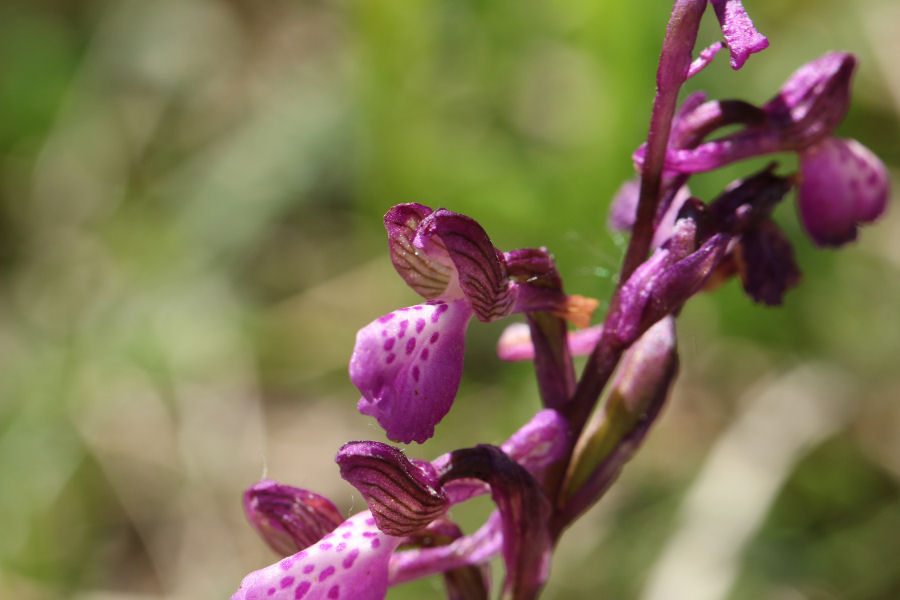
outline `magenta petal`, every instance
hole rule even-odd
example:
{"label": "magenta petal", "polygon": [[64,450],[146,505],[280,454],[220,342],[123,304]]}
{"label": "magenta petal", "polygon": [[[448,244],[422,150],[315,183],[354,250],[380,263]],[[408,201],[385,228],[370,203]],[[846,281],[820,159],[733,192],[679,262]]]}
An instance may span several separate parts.
{"label": "magenta petal", "polygon": [[[515,323],[505,329],[497,343],[497,354],[501,360],[512,362],[531,360],[535,359],[535,350],[531,337],[530,328],[525,323]],[[574,356],[584,356],[591,353],[602,335],[602,324],[584,329],[569,331],[567,335],[567,342],[570,353]]]}
{"label": "magenta petal", "polygon": [[845,52],[830,52],[799,67],[784,83],[776,96],[763,106],[771,124],[781,130],[781,137],[797,149],[830,135],[843,119],[849,107],[852,78],[857,62],[853,55]]}
{"label": "magenta petal", "polygon": [[856,239],[858,224],[876,220],[885,211],[888,195],[888,176],[883,163],[865,147],[854,140],[830,138],[805,150],[801,156],[802,181],[798,191],[798,205],[801,219],[808,234],[819,246],[837,246]]}
{"label": "magenta petal", "polygon": [[400,449],[379,442],[362,441],[346,443],[339,451],[336,457],[343,478],[354,486],[363,496],[380,530],[391,535],[402,536],[418,532],[445,513],[449,507],[449,502],[431,463],[421,461],[411,462]]}
{"label": "magenta petal", "polygon": [[273,549],[282,556],[287,556],[310,545],[336,528],[343,520],[341,514],[331,501],[320,495],[307,490],[285,485],[269,480],[263,480],[246,490],[243,499],[245,514],[253,526]]}
{"label": "magenta petal", "polygon": [[317,543],[300,552],[246,576],[231,600],[381,600],[385,597],[388,585],[388,567],[391,555],[404,538],[386,535],[378,530],[370,512],[366,511],[352,517]]}
{"label": "magenta petal", "polygon": [[459,284],[479,320],[487,322],[506,316],[513,310],[516,288],[511,285],[506,263],[502,255],[496,250],[484,229],[472,218],[439,208],[423,222],[418,239],[438,236],[446,248],[458,273]]}
{"label": "magenta petal", "polygon": [[350,377],[363,396],[358,405],[359,412],[376,418],[391,440],[406,443],[413,441],[422,443],[433,435],[435,426],[449,411],[460,381],[463,363],[465,330],[473,313],[466,299],[449,302],[438,301],[397,310],[374,321],[359,331],[350,364]]}
{"label": "magenta petal", "polygon": [[[640,185],[639,179],[635,177],[622,183],[616,192],[611,203],[607,222],[607,226],[611,231],[622,232],[630,231],[634,224],[638,204]],[[640,159],[643,160],[643,154]]]}
{"label": "magenta petal", "polygon": [[725,40],[731,54],[731,67],[736,70],[741,68],[751,54],[766,49],[769,44],[767,38],[757,31],[742,5],[741,0],[710,0],[721,26]]}
{"label": "magenta petal", "polygon": [[417,236],[420,225],[424,219],[434,212],[431,208],[420,204],[411,203],[394,206],[384,215],[384,224],[388,234],[388,240],[391,259],[396,270],[411,288],[427,299],[435,299],[455,290],[455,269],[449,255],[439,239]]}

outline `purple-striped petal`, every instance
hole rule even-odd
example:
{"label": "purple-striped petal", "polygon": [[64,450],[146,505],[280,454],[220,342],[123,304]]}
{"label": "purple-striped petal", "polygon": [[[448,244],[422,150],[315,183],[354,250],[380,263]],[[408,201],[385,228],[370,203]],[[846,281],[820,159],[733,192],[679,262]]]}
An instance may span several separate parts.
{"label": "purple-striped petal", "polygon": [[231,600],[381,600],[385,597],[388,585],[388,566],[392,553],[403,540],[383,533],[377,529],[374,518],[368,510],[352,517],[317,543],[293,555],[263,569],[251,573],[244,578],[238,591],[233,595]]}
{"label": "purple-striped petal", "polygon": [[487,322],[509,315],[513,308],[516,290],[509,279],[506,264],[502,254],[497,251],[484,230],[474,219],[443,209],[438,209],[424,220],[417,239],[429,239],[435,236],[440,238],[456,268],[461,288],[479,320]]}
{"label": "purple-striped petal", "polygon": [[449,411],[459,385],[463,363],[465,330],[473,313],[466,299],[448,302],[438,301],[397,310],[374,321],[359,331],[350,364],[350,378],[362,394],[358,407],[361,413],[375,417],[391,440],[406,443],[413,441],[422,443],[433,435],[435,426]]}
{"label": "purple-striped petal", "polygon": [[431,464],[423,461],[414,464],[398,449],[381,442],[348,442],[339,451],[336,458],[343,478],[350,483],[362,494],[372,513],[380,530],[391,535],[400,536],[407,535],[421,530],[448,510],[449,501]]}
{"label": "purple-striped petal", "polygon": [[409,286],[426,299],[445,298],[459,293],[456,277],[456,270],[445,247],[439,238],[432,236],[418,236],[420,226],[425,219],[434,212],[431,208],[420,204],[411,203],[398,205],[389,210],[384,217],[384,224],[388,234],[389,248],[392,262],[396,270]]}
{"label": "purple-striped petal", "polygon": [[243,500],[245,512],[248,519],[261,536],[275,551],[283,556],[288,556],[312,544],[336,528],[344,519],[332,502],[325,497],[307,490],[280,484],[271,480],[262,480],[245,491]]}
{"label": "purple-striped petal", "polygon": [[448,467],[442,473],[442,481],[450,481],[461,478],[475,478],[485,482],[490,486],[492,498],[496,504],[500,513],[503,534],[502,551],[507,572],[503,588],[503,598],[535,598],[549,575],[550,559],[552,548],[548,524],[551,506],[536,479],[521,465],[513,460],[498,447],[487,445],[480,445],[473,448],[453,451]]}
{"label": "purple-striped petal", "polygon": [[856,239],[858,224],[875,221],[886,209],[889,188],[887,172],[882,162],[866,148],[854,140],[830,138],[807,149],[801,154],[801,169],[802,179],[798,192],[798,206],[801,220],[808,234],[819,246],[838,246]]}

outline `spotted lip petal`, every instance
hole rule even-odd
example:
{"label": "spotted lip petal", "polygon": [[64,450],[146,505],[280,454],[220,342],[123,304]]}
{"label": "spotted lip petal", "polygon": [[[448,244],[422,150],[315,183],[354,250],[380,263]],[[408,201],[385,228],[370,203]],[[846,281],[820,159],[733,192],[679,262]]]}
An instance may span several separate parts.
{"label": "spotted lip petal", "polygon": [[365,511],[350,518],[317,543],[275,564],[247,575],[231,600],[381,600],[385,597],[388,585],[388,565],[392,554],[404,538],[390,536],[379,531],[370,512]]}
{"label": "spotted lip petal", "polygon": [[801,167],[802,179],[798,192],[798,208],[804,228],[816,244],[823,246],[838,246],[856,239],[858,224],[875,221],[886,209],[889,189],[887,172],[882,162],[866,148],[854,140],[831,138],[805,150],[801,156]]}
{"label": "spotted lip petal", "polygon": [[422,443],[433,435],[435,426],[449,410],[459,385],[463,364],[465,331],[473,313],[466,299],[448,302],[436,301],[395,311],[374,321],[359,331],[350,364],[350,378],[363,395],[357,407],[361,413],[375,417],[391,440],[406,443],[413,441]]}

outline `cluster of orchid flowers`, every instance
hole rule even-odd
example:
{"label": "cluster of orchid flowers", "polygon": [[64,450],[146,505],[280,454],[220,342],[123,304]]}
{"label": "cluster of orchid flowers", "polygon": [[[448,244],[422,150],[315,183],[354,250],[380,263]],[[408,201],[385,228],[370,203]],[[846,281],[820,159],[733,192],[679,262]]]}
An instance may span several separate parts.
{"label": "cluster of orchid flowers", "polygon": [[[602,496],[638,447],[665,402],[678,367],[674,317],[689,298],[736,275],[752,300],[775,306],[800,277],[790,242],[771,216],[774,207],[796,187],[800,220],[815,244],[834,247],[856,239],[858,224],[874,221],[886,208],[889,182],[882,162],[858,142],[832,137],[848,107],[854,56],[832,52],[799,68],[770,101],[760,107],[741,101],[707,101],[700,92],[688,97],[676,112],[677,93],[685,81],[707,65],[724,45],[719,41],[692,58],[698,27],[708,0],[676,0],[661,55],[649,137],[633,156],[639,178],[622,186],[612,205],[610,227],[632,232],[619,282],[603,324],[587,328],[597,301],[565,293],[551,255],[544,248],[500,252],[476,220],[450,211],[412,203],[393,207],[385,216],[391,259],[398,273],[426,302],[384,315],[359,331],[350,363],[350,378],[362,393],[358,411],[375,418],[393,442],[425,442],[452,406],[462,374],[465,331],[473,316],[484,323],[521,312],[528,323],[509,326],[497,345],[502,360],[533,360],[544,408],[500,446],[481,445],[452,452],[431,462],[412,459],[393,446],[374,441],[345,443],[336,456],[342,476],[364,496],[368,509],[346,520],[328,498],[272,481],[261,481],[246,491],[243,504],[251,523],[283,560],[246,576],[232,600],[380,600],[389,586],[440,573],[451,600],[489,598],[491,586],[488,560],[502,554],[506,569],[502,598],[536,599],[547,578],[553,545],[565,529]],[[782,152],[799,153],[799,173],[779,175],[774,164],[732,184],[708,204],[692,196],[686,186],[690,177],[742,159]],[[767,47],[738,0],[711,0],[735,69],[741,68],[749,55]],[[488,492],[498,508],[477,532],[466,534],[446,516],[451,506]],[[576,379],[572,355],[590,354],[581,377]],[[713,137],[723,127],[733,132]]]}

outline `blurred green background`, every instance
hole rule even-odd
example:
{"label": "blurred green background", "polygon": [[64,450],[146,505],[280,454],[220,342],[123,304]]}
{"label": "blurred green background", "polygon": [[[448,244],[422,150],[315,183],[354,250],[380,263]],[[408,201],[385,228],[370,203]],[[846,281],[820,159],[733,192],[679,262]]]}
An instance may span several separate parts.
{"label": "blurred green background", "polygon": [[[554,253],[569,292],[609,299],[624,243],[604,228],[609,199],[632,169],[629,157],[646,132],[658,50],[671,2],[593,0],[153,0],[1,0],[0,28],[0,599],[226,598],[245,574],[276,559],[245,524],[239,501],[243,488],[264,476],[327,493],[348,513],[362,509],[362,499],[339,479],[332,455],[348,439],[385,439],[373,421],[354,412],[358,395],[346,376],[355,330],[394,307],[417,302],[389,264],[380,216],[393,204],[418,201],[475,216],[501,249],[545,245]],[[734,283],[692,301],[680,322],[682,373],[670,405],[639,455],[604,501],[568,532],[557,554],[544,598],[848,600],[900,599],[900,217],[895,210],[844,251],[818,251],[801,235],[790,200],[777,216],[793,239],[805,280],[778,310],[753,306]],[[796,67],[832,48],[859,54],[853,107],[839,134],[859,139],[882,157],[895,175],[900,164],[900,7],[895,0],[747,0],[747,8],[772,45],[735,74],[722,54],[688,89],[764,102]],[[504,324],[475,324],[469,329],[466,374],[456,405],[430,442],[407,451],[427,459],[453,448],[503,440],[539,407],[530,366],[499,364],[492,347]],[[751,164],[692,181],[693,193],[708,199]],[[391,590],[391,599],[440,597],[436,578]],[[453,513],[470,528],[491,508],[486,500]],[[708,13],[699,45],[720,39]]]}

